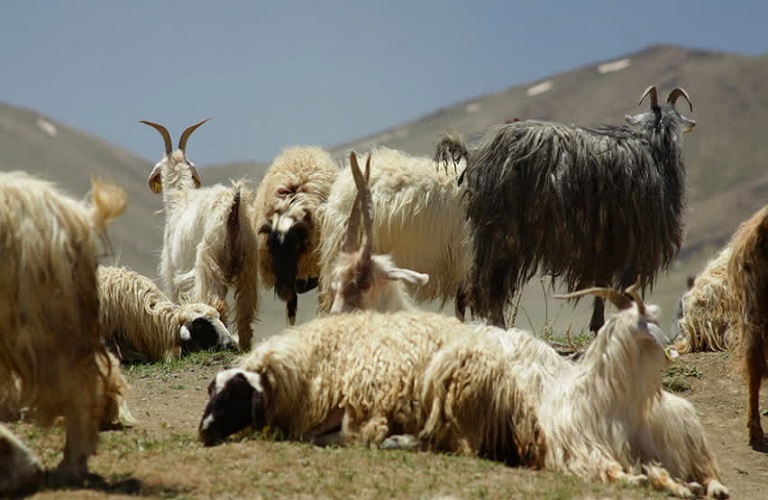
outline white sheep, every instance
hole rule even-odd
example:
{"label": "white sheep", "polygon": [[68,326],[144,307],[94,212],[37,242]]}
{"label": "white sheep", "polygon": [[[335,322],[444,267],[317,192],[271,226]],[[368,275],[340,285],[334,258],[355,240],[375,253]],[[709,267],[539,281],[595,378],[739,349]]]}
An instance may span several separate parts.
{"label": "white sheep", "polygon": [[0,324],[4,325],[0,338],[0,375],[6,393],[13,393],[16,380],[21,388],[18,404],[32,408],[39,423],[50,425],[59,415],[64,417],[66,440],[63,457],[56,471],[57,478],[65,482],[82,480],[88,472],[87,459],[95,451],[98,427],[105,409],[105,392],[111,386],[106,367],[111,365],[98,332],[98,295],[96,281],[97,256],[106,248],[106,224],[125,210],[125,193],[117,187],[96,181],[92,182],[92,206],[87,206],[61,193],[50,183],[21,172],[0,173],[0,232],[3,236],[0,240],[0,274],[3,284],[0,288]]}
{"label": "white sheep", "polygon": [[100,311],[99,322],[102,339],[115,350],[121,360],[142,362],[177,359],[183,354],[212,348],[229,349],[236,345],[220,318],[217,310],[207,304],[197,303],[178,305],[169,300],[151,279],[124,267],[100,266],[98,272]]}
{"label": "white sheep", "polygon": [[284,149],[273,161],[259,185],[256,194],[254,216],[258,231],[260,282],[262,286],[274,289],[278,297],[287,302],[287,316],[289,325],[295,324],[297,304],[297,293],[303,293],[317,287],[319,271],[316,249],[322,238],[318,210],[326,201],[338,170],[336,163],[326,150],[315,146],[301,146]]}
{"label": "white sheep", "polygon": [[169,132],[161,125],[147,121],[141,122],[158,130],[164,139],[165,154],[152,170],[148,179],[149,188],[156,193],[163,193],[166,216],[164,239],[159,271],[172,301],[176,303],[202,302],[217,308],[225,324],[228,318],[227,294],[230,289],[234,289],[236,325],[240,349],[249,350],[253,334],[252,325],[258,306],[258,288],[257,243],[251,215],[252,193],[243,181],[233,182],[231,186],[217,185],[199,189],[200,183],[194,164],[187,159],[185,151],[187,141],[192,132],[208,120],[204,120],[184,130],[180,138],[177,150],[173,150]]}
{"label": "white sheep", "polygon": [[[416,270],[429,276],[427,284],[417,278],[409,291],[416,301],[456,299],[456,316],[463,319],[465,307],[464,282],[471,260],[469,249],[468,231],[462,201],[462,189],[457,186],[455,177],[436,169],[434,161],[427,158],[411,157],[397,150],[379,148],[371,151],[370,191],[372,220],[371,251],[390,255],[393,261],[404,268]],[[334,295],[332,288],[333,272],[347,237],[346,227],[339,224],[339,220],[345,220],[354,207],[358,189],[351,170],[343,169],[332,187],[329,198],[322,211],[322,239],[319,249],[320,269],[320,312],[330,312]],[[384,268],[393,266],[382,261]]]}
{"label": "white sheep", "polygon": [[43,469],[39,461],[27,447],[4,426],[0,423],[0,495],[18,494],[36,489],[43,481]]}

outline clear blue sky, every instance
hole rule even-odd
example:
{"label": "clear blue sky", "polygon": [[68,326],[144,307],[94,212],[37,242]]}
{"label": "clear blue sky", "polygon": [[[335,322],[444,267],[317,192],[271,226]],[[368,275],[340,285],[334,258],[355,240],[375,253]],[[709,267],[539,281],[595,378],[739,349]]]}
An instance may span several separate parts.
{"label": "clear blue sky", "polygon": [[21,0],[3,2],[0,20],[0,100],[33,109],[119,145],[153,162],[163,150],[158,134],[136,121],[147,118],[168,125],[175,138],[183,127],[203,117],[214,117],[189,142],[190,157],[200,166],[240,160],[269,160],[286,145],[314,143],[328,147],[374,133],[458,101],[528,82],[582,65],[608,59],[654,44],[663,43],[756,55],[768,52],[768,1],[583,1],[381,0],[171,1],[149,0]]}

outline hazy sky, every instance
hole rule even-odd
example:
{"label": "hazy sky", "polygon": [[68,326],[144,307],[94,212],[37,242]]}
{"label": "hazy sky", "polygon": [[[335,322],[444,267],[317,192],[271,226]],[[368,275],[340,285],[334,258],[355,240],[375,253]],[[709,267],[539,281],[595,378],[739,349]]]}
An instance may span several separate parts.
{"label": "hazy sky", "polygon": [[430,0],[344,1],[79,0],[20,0],[3,2],[0,20],[0,101],[35,109],[55,119],[100,136],[154,162],[163,154],[159,134],[138,122],[142,118],[167,124],[175,139],[184,127],[209,115],[215,119],[201,128],[189,142],[190,157],[200,166],[240,160],[269,160],[287,145],[313,143],[329,147],[376,132],[459,101],[492,92],[661,43],[755,55],[768,52],[768,3],[756,1],[535,1]]}

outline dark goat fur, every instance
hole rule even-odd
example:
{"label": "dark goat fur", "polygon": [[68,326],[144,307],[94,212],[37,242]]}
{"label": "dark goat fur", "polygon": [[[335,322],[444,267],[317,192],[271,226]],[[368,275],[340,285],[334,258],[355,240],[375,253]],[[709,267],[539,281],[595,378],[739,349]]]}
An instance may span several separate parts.
{"label": "dark goat fur", "polygon": [[[583,127],[531,120],[514,122],[494,127],[471,149],[457,139],[445,138],[438,146],[435,160],[445,164],[466,158],[467,165],[458,182],[465,182],[467,193],[466,213],[471,226],[473,245],[473,263],[469,273],[469,301],[474,312],[504,327],[504,308],[513,298],[516,291],[538,272],[560,281],[571,291],[597,285],[622,289],[638,280],[642,288],[652,286],[658,270],[667,268],[679,251],[682,241],[686,183],[680,133],[695,124],[679,114],[673,105],[677,97],[686,95],[676,88],[665,103],[657,105],[655,88],[649,88],[652,102],[650,111],[627,118],[627,125]],[[603,324],[603,302],[597,298],[590,328],[595,331]]]}

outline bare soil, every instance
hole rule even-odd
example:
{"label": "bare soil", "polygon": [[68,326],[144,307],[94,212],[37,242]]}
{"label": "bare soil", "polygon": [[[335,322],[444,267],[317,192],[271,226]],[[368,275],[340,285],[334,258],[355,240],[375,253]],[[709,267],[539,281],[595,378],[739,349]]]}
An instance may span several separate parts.
{"label": "bare soil", "polygon": [[[656,492],[613,485],[599,485],[545,471],[512,469],[490,461],[424,453],[390,452],[356,449],[320,448],[301,443],[285,442],[256,435],[244,436],[214,448],[204,448],[196,441],[197,426],[207,399],[206,387],[216,372],[236,362],[231,355],[210,354],[172,365],[154,365],[125,369],[133,388],[131,408],[139,423],[133,428],[102,433],[99,451],[90,461],[94,477],[85,486],[72,489],[40,489],[34,498],[95,498],[133,496],[160,498],[342,498],[443,498],[664,498]],[[723,483],[730,488],[733,498],[756,499],[768,498],[768,454],[748,447],[745,420],[746,393],[741,377],[733,371],[728,353],[685,354],[671,375],[674,385],[696,404],[721,467]],[[62,429],[43,430],[25,422],[10,425],[39,455],[47,467],[54,467],[61,457]]]}

